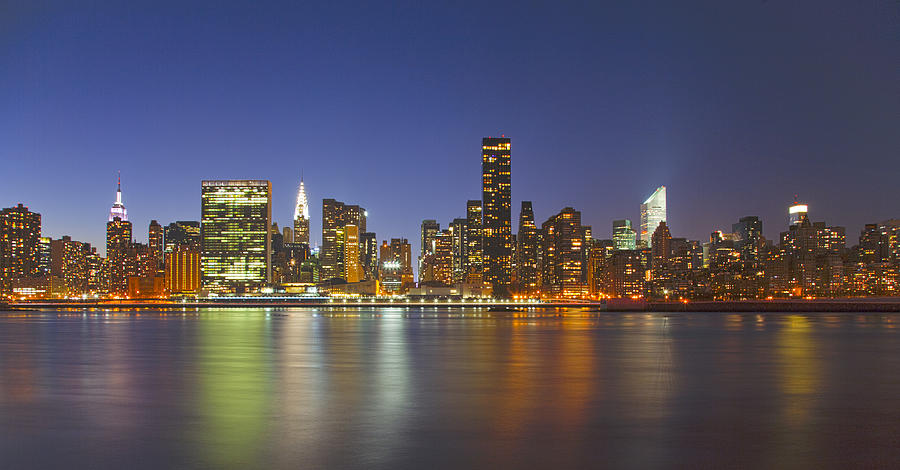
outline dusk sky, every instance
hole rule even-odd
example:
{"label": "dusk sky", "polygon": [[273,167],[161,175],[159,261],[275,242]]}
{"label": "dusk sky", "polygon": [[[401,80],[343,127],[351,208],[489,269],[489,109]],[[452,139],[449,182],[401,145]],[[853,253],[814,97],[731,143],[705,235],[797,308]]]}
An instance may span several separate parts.
{"label": "dusk sky", "polygon": [[452,2],[367,3],[311,2],[307,5],[213,2],[4,2],[0,8],[0,155],[4,176],[0,191],[2,208],[21,202],[43,215],[44,236],[69,236],[104,248],[106,218],[115,194],[116,171],[121,170],[125,203],[138,240],[146,241],[148,221],[199,220],[201,179],[269,179],[273,185],[273,218],[281,226],[290,223],[301,170],[310,196],[313,244],[321,244],[321,199],[330,197],[368,209],[368,228],[380,238],[408,237],[418,255],[419,223],[428,217],[446,223],[465,214],[466,199],[481,199],[481,137],[505,135],[512,139],[513,231],[521,200],[532,200],[538,225],[567,205],[580,210],[597,238],[610,238],[612,219],[629,218],[638,224],[640,203],[660,184],[668,187],[668,219],[673,236],[704,240],[713,229],[729,230],[740,216],[760,215],[766,237],[774,238],[787,227],[787,207],[795,194],[810,205],[811,219],[847,227],[848,245],[856,244],[861,224],[900,217],[897,195],[900,173],[900,23],[895,1],[735,1],[697,2]]}

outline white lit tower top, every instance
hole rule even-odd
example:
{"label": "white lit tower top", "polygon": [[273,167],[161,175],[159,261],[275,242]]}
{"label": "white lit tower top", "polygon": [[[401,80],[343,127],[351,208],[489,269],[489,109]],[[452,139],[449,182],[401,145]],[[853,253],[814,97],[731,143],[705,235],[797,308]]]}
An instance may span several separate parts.
{"label": "white lit tower top", "polygon": [[123,221],[127,221],[127,211],[122,201],[121,177],[119,172],[117,186],[116,199],[110,210],[109,215],[109,221],[113,221],[117,217]]}
{"label": "white lit tower top", "polygon": [[302,174],[298,192],[294,215],[294,236],[295,242],[309,244],[309,209],[307,196]]}
{"label": "white lit tower top", "polygon": [[803,223],[803,221],[808,219],[808,205],[798,202],[796,195],[794,202],[789,208],[789,218],[791,226],[795,225],[799,225]]}

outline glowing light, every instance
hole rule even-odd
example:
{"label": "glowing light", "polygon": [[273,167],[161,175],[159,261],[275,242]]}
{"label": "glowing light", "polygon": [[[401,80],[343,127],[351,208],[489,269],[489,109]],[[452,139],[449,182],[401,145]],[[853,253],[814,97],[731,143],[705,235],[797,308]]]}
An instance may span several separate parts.
{"label": "glowing light", "polygon": [[794,205],[789,208],[789,214],[803,213],[807,213],[808,211],[808,205],[804,204],[796,204],[798,205]]}

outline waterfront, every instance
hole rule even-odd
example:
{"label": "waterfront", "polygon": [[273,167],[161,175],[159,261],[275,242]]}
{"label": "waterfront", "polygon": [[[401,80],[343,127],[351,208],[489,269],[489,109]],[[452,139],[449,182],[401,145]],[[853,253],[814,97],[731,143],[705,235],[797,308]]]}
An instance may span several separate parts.
{"label": "waterfront", "polygon": [[148,310],[7,312],[0,315],[0,459],[12,468],[495,468],[680,467],[809,468],[886,467],[900,458],[900,314],[598,313],[558,310],[499,313],[476,309],[398,308],[358,309],[229,309],[158,312]]}

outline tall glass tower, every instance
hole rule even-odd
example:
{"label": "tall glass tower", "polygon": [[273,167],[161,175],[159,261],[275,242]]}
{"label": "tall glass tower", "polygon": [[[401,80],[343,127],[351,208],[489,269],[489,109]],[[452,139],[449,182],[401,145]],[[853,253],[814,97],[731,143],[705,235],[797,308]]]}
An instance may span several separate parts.
{"label": "tall glass tower", "polygon": [[633,229],[631,220],[627,219],[613,220],[613,240],[615,250],[632,250],[636,249],[636,235]]}
{"label": "tall glass tower", "polygon": [[201,260],[202,284],[205,289],[228,292],[245,292],[263,287],[271,280],[271,182],[258,180],[220,180],[202,182],[201,197]]}
{"label": "tall glass tower", "polygon": [[510,150],[511,144],[510,139],[502,136],[498,138],[483,138],[482,155],[483,185],[483,221],[482,228],[484,275],[484,281],[492,285],[494,296],[501,297],[508,296],[512,268],[511,201]]}
{"label": "tall glass tower", "polygon": [[661,222],[667,222],[666,195],[666,186],[659,186],[651,196],[644,201],[640,208],[641,224],[640,240],[645,242],[648,246],[652,246],[652,235]]}

